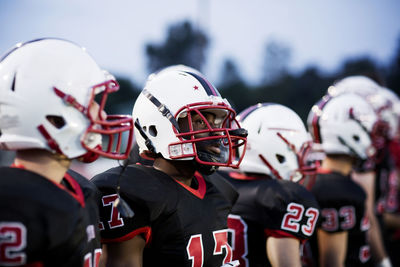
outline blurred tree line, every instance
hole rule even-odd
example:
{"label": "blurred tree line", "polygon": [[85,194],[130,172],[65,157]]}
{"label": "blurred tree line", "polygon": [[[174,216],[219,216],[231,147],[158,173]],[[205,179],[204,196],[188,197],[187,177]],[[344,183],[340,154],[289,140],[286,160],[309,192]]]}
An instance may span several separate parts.
{"label": "blurred tree line", "polygon": [[[247,84],[237,64],[231,59],[225,59],[219,74],[220,80],[215,84],[223,96],[227,98],[238,113],[249,106],[261,102],[273,102],[282,104],[291,108],[299,114],[304,122],[312,106],[322,97],[326,90],[334,81],[349,75],[367,75],[381,84],[393,90],[399,95],[400,91],[400,37],[393,58],[387,66],[379,66],[372,58],[364,57],[345,60],[337,71],[330,74],[322,73],[318,66],[309,66],[300,72],[295,74],[290,72],[288,67],[290,60],[291,52],[290,47],[273,40],[266,43],[265,50],[263,57],[264,65],[259,84],[255,85]],[[182,64],[193,67],[201,71],[206,61],[206,53],[210,41],[205,32],[194,26],[188,21],[183,21],[170,26],[167,32],[167,36],[164,42],[146,44],[147,68],[149,74],[169,65]],[[142,88],[131,81],[130,77],[116,77],[120,84],[120,91],[116,94],[110,94],[106,109],[109,114],[121,113],[130,114],[134,103]],[[13,153],[1,151],[0,156],[0,162],[13,158]]]}
{"label": "blurred tree line", "polygon": [[[391,63],[387,66],[379,66],[372,58],[362,57],[345,60],[336,72],[329,74],[324,73],[316,66],[308,66],[299,73],[294,74],[289,71],[289,65],[291,53],[290,47],[273,40],[266,43],[265,52],[263,56],[264,66],[260,80],[257,85],[249,85],[242,76],[237,64],[231,59],[225,59],[219,77],[221,77],[218,83],[214,83],[224,97],[226,97],[235,108],[239,112],[251,105],[261,102],[273,102],[285,105],[296,111],[301,117],[305,121],[312,106],[320,99],[327,89],[334,81],[350,75],[365,75],[371,77],[379,83],[394,90],[398,95],[400,91],[400,38],[399,40],[397,50]],[[147,59],[147,71],[151,73],[169,65],[182,64],[193,67],[201,71],[206,61],[206,53],[210,41],[206,33],[194,26],[188,21],[183,21],[170,26],[168,30],[166,39],[160,43],[148,43],[145,48]],[[142,87],[133,84],[128,78],[117,77],[121,87],[121,91],[109,100],[109,113],[115,112],[130,113],[133,104]]]}

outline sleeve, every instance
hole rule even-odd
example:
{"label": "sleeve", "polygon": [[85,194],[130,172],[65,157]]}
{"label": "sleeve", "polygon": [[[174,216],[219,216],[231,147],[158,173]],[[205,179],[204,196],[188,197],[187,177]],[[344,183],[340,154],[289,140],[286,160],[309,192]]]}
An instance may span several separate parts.
{"label": "sleeve", "polygon": [[357,184],[344,183],[340,181],[335,181],[336,184],[325,183],[323,189],[322,187],[316,188],[318,189],[313,188],[313,192],[315,195],[320,206],[321,212],[321,221],[320,228],[327,232],[334,233],[348,231],[356,227],[361,227],[363,221],[365,209],[365,193]]}
{"label": "sleeve", "polygon": [[291,182],[293,184],[279,183],[274,181],[273,184],[265,188],[259,188],[257,195],[257,203],[263,212],[262,220],[265,234],[272,237],[281,238],[289,237],[298,239],[302,241],[311,237],[318,222],[319,214],[320,213],[318,204],[312,194],[299,185]]}
{"label": "sleeve", "polygon": [[[102,196],[99,204],[100,216],[100,222],[99,227],[102,240],[103,243],[116,242],[121,242],[131,239],[140,233],[148,243],[151,236],[151,227],[152,221],[156,220],[163,212],[165,206],[166,198],[161,186],[154,177],[147,175],[139,170],[135,165],[128,168],[121,176],[119,167],[98,175],[93,178],[93,182],[98,186]],[[120,196],[135,214],[131,217],[124,217],[116,206],[116,201]],[[116,190],[118,181],[120,182],[120,192],[119,197]]]}

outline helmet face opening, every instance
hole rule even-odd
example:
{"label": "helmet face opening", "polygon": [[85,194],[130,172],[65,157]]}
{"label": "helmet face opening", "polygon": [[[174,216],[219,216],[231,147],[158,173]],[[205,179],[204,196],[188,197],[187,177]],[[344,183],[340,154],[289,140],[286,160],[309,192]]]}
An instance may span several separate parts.
{"label": "helmet face opening", "polygon": [[179,126],[179,131],[174,128],[175,133],[180,141],[169,145],[169,151],[171,159],[176,159],[192,157],[200,164],[207,165],[232,167],[237,168],[242,160],[243,156],[239,156],[238,149],[245,147],[247,134],[243,132],[237,131],[240,127],[239,123],[235,120],[236,112],[224,103],[218,104],[204,102],[187,105],[179,110],[176,116]]}
{"label": "helmet face opening", "polygon": [[302,179],[306,176],[312,176],[316,174],[317,168],[317,163],[312,157],[312,153],[313,142],[309,141],[304,143],[303,144],[298,152],[296,153],[297,155],[299,166],[299,171],[302,175],[302,177],[296,181],[296,182]]}
{"label": "helmet face opening", "polygon": [[[299,150],[296,149],[296,146],[287,139],[279,132],[276,132],[277,136],[288,146],[288,150],[291,151],[292,155],[295,155],[297,163],[297,168],[290,171],[289,175],[284,175],[279,172],[264,156],[260,154],[259,156],[261,160],[270,170],[276,179],[286,179],[290,180],[294,182],[298,182],[306,176],[311,176],[316,174],[316,167],[315,163],[310,158],[310,154],[312,150],[312,141],[307,141],[302,144]],[[285,156],[280,154],[275,154],[278,164],[287,164],[286,162],[287,160]],[[291,154],[286,154],[288,156]]]}
{"label": "helmet face opening", "polygon": [[[119,90],[119,86],[116,80],[110,80],[92,87],[90,98],[87,105],[85,106],[77,102],[72,96],[68,95],[56,88],[54,88],[55,93],[64,100],[66,104],[71,105],[87,117],[90,123],[81,139],[81,145],[89,152],[82,156],[81,160],[85,162],[93,162],[98,156],[102,156],[114,159],[125,159],[128,157],[133,138],[133,122],[131,116],[123,115],[107,115],[104,110],[108,95]],[[127,136],[127,143],[123,145],[123,140],[126,134]]]}

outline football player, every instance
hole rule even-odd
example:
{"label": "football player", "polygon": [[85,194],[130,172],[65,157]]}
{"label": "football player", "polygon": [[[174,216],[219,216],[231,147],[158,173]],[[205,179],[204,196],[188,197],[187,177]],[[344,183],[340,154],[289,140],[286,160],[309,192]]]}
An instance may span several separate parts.
{"label": "football player", "polygon": [[280,104],[268,103],[263,103],[249,107],[238,115],[242,127],[248,130],[247,149],[239,171],[232,171],[220,172],[227,180],[233,184],[239,193],[239,197],[229,216],[228,225],[233,234],[233,258],[240,261],[240,266],[301,266],[300,251],[300,243],[312,236],[319,217],[319,207],[313,195],[297,182],[301,180],[305,173],[312,174],[312,168],[306,166],[307,155],[311,148],[310,144],[311,138],[299,116],[292,110]]}
{"label": "football player", "polygon": [[321,209],[322,222],[317,231],[317,235],[311,239],[312,254],[318,266],[360,266],[371,265],[370,258],[370,250],[366,238],[366,232],[369,227],[369,221],[366,215],[366,193],[361,186],[352,180],[351,175],[353,168],[357,165],[362,166],[363,162],[374,154],[370,135],[377,118],[374,111],[367,101],[355,94],[347,93],[334,97],[324,96],[318,104],[314,105],[309,115],[308,122],[315,143],[319,144],[321,149],[326,155],[314,181],[310,180],[307,186],[316,197]]}
{"label": "football player", "polygon": [[73,159],[89,162],[96,160],[100,155],[116,159],[126,158],[130,144],[122,145],[120,138],[125,131],[133,137],[133,122],[131,116],[107,116],[103,109],[108,95],[119,89],[118,83],[102,70],[84,48],[63,39],[39,39],[17,45],[0,59],[0,148],[17,151],[12,167],[0,167],[0,266],[97,266],[101,252],[98,225],[98,215],[96,189],[88,180],[76,174],[67,172]]}
{"label": "football player", "polygon": [[391,99],[386,96],[384,89],[375,82],[369,78],[364,76],[349,76],[337,82],[328,89],[328,93],[332,96],[344,93],[352,92],[364,98],[373,108],[378,118],[371,131],[371,140],[376,151],[375,155],[362,166],[357,166],[352,173],[352,178],[363,187],[367,194],[367,211],[370,223],[370,227],[368,231],[368,241],[371,247],[371,251],[373,259],[377,264],[385,264],[381,266],[390,266],[390,262],[387,255],[382,239],[382,233],[379,221],[383,214],[388,214],[388,209],[383,207],[388,207],[386,200],[390,198],[389,179],[394,176],[395,167],[392,156],[389,151],[390,144],[392,144],[398,128],[398,117],[394,111],[394,104]]}
{"label": "football player", "polygon": [[378,164],[376,169],[379,176],[379,185],[378,185],[380,196],[377,207],[378,214],[382,216],[383,230],[383,236],[386,249],[393,266],[400,266],[400,256],[398,252],[400,248],[400,190],[400,182],[399,178],[400,162],[400,133],[399,129],[400,109],[400,99],[392,90],[383,87],[378,92],[386,101],[386,105],[390,106],[394,119],[390,125],[389,133],[392,133],[389,138],[385,140],[385,152],[382,161]]}
{"label": "football player", "polygon": [[210,179],[207,175],[213,173],[218,166],[237,167],[242,159],[237,153],[238,148],[245,145],[247,132],[239,126],[235,118],[235,112],[227,101],[221,97],[216,88],[199,73],[174,68],[154,74],[148,81],[136,101],[133,109],[136,139],[141,156],[153,160],[153,166],[131,165],[111,169],[102,174],[95,176],[93,180],[103,194],[100,210],[102,239],[106,256],[101,261],[110,266],[218,266],[229,264],[232,260],[232,250],[228,243],[227,216],[238,195],[232,186],[222,179]]}

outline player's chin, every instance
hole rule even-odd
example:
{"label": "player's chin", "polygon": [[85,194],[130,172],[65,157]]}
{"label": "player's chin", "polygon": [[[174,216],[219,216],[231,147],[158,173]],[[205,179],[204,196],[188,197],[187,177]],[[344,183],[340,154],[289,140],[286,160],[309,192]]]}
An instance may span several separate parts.
{"label": "player's chin", "polygon": [[206,151],[210,152],[209,153],[214,155],[217,156],[221,154],[221,150],[219,146],[218,146],[212,145],[214,146],[208,146],[206,149]]}

